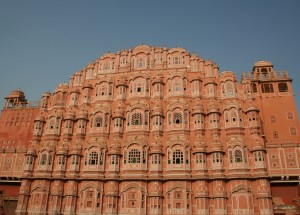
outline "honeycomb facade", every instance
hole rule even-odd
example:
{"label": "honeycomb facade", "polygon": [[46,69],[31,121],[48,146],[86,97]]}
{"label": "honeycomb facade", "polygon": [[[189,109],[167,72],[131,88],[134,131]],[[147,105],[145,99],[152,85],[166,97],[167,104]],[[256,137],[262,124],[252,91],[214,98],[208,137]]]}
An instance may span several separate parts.
{"label": "honeycomb facade", "polygon": [[[25,98],[9,96],[2,112],[2,126],[6,128],[7,135],[3,135],[1,160],[18,155],[15,166],[22,169],[16,172],[7,163],[8,177],[13,175],[21,180],[16,214],[82,214],[214,214],[272,214],[276,212],[296,211],[297,207],[291,203],[299,194],[299,161],[300,157],[298,129],[298,118],[293,96],[291,81],[287,72],[275,72],[271,62],[261,61],[255,63],[252,72],[244,73],[240,82],[232,71],[225,71],[219,74],[219,68],[214,62],[203,59],[181,48],[165,48],[141,45],[132,49],[105,54],[72,76],[69,84],[63,83],[58,86],[53,93],[45,93],[37,107],[28,107]],[[14,111],[25,111],[32,112],[28,120],[29,129],[19,144],[7,144],[7,139],[13,126],[10,122]],[[282,191],[288,188],[295,192],[289,197],[283,197]],[[289,206],[282,208],[275,201],[283,201]]]}

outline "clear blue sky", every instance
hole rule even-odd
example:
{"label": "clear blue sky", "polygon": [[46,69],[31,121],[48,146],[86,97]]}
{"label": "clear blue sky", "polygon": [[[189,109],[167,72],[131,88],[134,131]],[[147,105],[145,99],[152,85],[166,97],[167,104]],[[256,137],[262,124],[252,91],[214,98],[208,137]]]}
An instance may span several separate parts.
{"label": "clear blue sky", "polygon": [[28,100],[33,101],[39,100],[45,90],[53,92],[59,83],[68,82],[73,73],[82,68],[87,64],[109,51],[115,52],[121,49],[133,47],[142,43],[171,47],[178,46],[188,49],[191,53],[195,52],[206,60],[211,59],[219,65],[220,71],[228,69],[236,73],[240,80],[241,72],[251,70],[254,63],[259,60],[268,60],[273,62],[275,70],[288,70],[293,80],[294,92],[300,114],[300,4],[300,0],[278,1],[272,0],[230,1],[217,1],[149,0],[87,1],[65,0],[37,1],[25,0],[0,0],[0,110],[4,104],[4,98],[11,91],[20,87],[25,93]]}

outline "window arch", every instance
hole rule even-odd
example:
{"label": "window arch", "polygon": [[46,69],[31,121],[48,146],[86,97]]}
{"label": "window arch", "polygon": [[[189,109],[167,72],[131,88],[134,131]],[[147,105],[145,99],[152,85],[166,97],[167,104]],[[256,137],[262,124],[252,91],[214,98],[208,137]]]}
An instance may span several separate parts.
{"label": "window arch", "polygon": [[40,164],[41,165],[46,165],[47,163],[47,155],[48,154],[44,153],[41,155]]}
{"label": "window arch", "polygon": [[168,125],[168,129],[188,129],[189,127],[189,114],[188,110],[183,110],[183,107],[177,107],[173,109],[168,111],[167,116]]}
{"label": "window arch", "polygon": [[91,186],[86,188],[85,188],[80,192],[79,199],[79,212],[86,212],[90,213],[92,211],[99,213],[101,209],[100,210],[102,203],[102,198],[103,192],[96,188],[96,187]]}
{"label": "window arch", "polygon": [[88,164],[91,165],[97,165],[98,163],[98,153],[96,152],[91,152],[89,153],[89,157]]}
{"label": "window arch", "polygon": [[103,123],[102,117],[98,116],[99,117],[96,117],[94,126],[97,127],[102,127],[103,126],[102,121]]}
{"label": "window arch", "polygon": [[139,150],[137,149],[133,149],[129,151],[128,158],[128,163],[142,163],[140,162],[141,160],[141,154]]}
{"label": "window arch", "polygon": [[138,107],[132,110],[129,110],[129,112],[127,112],[127,131],[136,130],[149,130],[149,112],[148,110],[144,110]]}
{"label": "window arch", "polygon": [[89,170],[87,169],[94,170],[103,170],[104,166],[105,156],[105,150],[104,148],[98,149],[96,147],[92,147],[92,148],[86,151],[85,154],[84,166],[85,170]]}
{"label": "window arch", "polygon": [[103,70],[107,70],[111,69],[111,65],[110,61],[107,61],[103,63]]}
{"label": "window arch", "polygon": [[183,155],[182,151],[177,149],[177,151],[176,149],[173,153],[173,164],[182,164],[183,162]]}
{"label": "window arch", "polygon": [[175,56],[174,58],[173,56],[173,65],[177,65],[181,63],[180,61],[180,57],[179,56]]}
{"label": "window arch", "polygon": [[168,148],[167,150],[168,168],[189,168],[190,162],[190,153],[189,148],[185,148],[182,146],[177,145],[172,148]]}
{"label": "window arch", "polygon": [[129,84],[129,88],[130,96],[149,96],[150,90],[150,79],[146,77],[137,77],[133,79],[132,79]]}
{"label": "window arch", "polygon": [[145,66],[145,62],[144,59],[140,58],[137,60],[137,67],[142,68]]}
{"label": "window arch", "polygon": [[234,83],[231,81],[227,81],[226,84],[227,92],[227,96],[229,96],[230,97],[234,95]]}
{"label": "window arch", "polygon": [[[146,199],[146,193],[142,190],[136,187],[130,187],[130,188],[121,193],[121,213],[123,214],[128,209],[133,212],[138,213],[142,210],[145,210],[146,207],[145,201]],[[144,213],[145,211],[141,213],[145,214]]]}
{"label": "window arch", "polygon": [[173,115],[173,123],[176,124],[182,124],[183,120],[182,119],[182,113],[176,112],[174,112]]}
{"label": "window arch", "polygon": [[142,125],[142,114],[140,113],[133,113],[131,119],[131,125]]}

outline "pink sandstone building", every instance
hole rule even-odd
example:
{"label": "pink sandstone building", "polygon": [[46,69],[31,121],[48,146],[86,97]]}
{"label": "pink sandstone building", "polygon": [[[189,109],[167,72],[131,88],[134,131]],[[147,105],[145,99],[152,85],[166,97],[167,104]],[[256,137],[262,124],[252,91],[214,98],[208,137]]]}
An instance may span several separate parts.
{"label": "pink sandstone building", "polygon": [[260,61],[255,63],[252,72],[244,72],[240,82],[232,71],[219,72],[218,66],[210,60],[204,60],[182,48],[170,48],[141,45],[129,50],[122,50],[116,53],[107,53],[74,74],[68,83],[59,84],[53,93],[45,92],[38,104],[28,103],[22,90],[16,90],[7,96],[0,120],[0,204],[19,215],[94,215],[98,214],[113,215],[147,215],[182,215],[231,214],[245,215],[294,214],[300,213],[299,208],[300,146],[298,117],[291,84],[292,80],[287,73],[274,71],[272,62]]}

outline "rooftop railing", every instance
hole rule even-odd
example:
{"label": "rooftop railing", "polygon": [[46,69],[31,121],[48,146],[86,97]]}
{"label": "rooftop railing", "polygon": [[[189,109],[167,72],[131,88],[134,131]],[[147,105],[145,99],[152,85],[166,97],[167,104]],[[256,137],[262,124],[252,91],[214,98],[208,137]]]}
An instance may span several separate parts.
{"label": "rooftop railing", "polygon": [[8,103],[5,108],[6,109],[16,109],[31,108],[38,108],[40,105],[40,101],[34,101],[32,102],[24,102],[12,103]]}
{"label": "rooftop railing", "polygon": [[276,71],[266,74],[255,74],[252,72],[243,72],[242,74],[242,78],[244,79],[261,80],[268,80],[285,79],[289,79],[288,72],[286,71]]}

